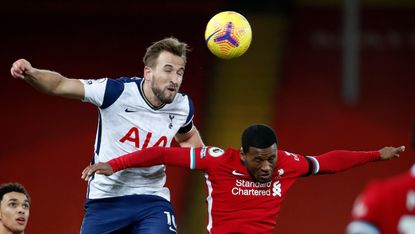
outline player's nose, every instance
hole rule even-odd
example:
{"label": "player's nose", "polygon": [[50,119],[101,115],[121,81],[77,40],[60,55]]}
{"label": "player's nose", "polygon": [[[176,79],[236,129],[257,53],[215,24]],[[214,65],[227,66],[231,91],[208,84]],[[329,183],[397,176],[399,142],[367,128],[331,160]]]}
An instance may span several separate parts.
{"label": "player's nose", "polygon": [[270,163],[267,161],[265,161],[261,166],[261,171],[266,172],[270,172],[272,170],[272,166],[271,163]]}
{"label": "player's nose", "polygon": [[173,74],[171,77],[171,82],[173,82],[175,84],[180,84],[181,78],[181,76],[176,74]]}

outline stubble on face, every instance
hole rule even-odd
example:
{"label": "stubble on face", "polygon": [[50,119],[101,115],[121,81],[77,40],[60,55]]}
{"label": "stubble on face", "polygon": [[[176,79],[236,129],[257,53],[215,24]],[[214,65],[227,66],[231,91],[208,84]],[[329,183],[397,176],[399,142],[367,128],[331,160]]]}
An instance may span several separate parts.
{"label": "stubble on face", "polygon": [[[178,89],[177,85],[173,84],[169,84],[167,87],[163,88],[159,87],[156,83],[156,77],[155,79],[154,75],[151,83],[151,87],[152,91],[161,103],[168,104],[172,103],[177,93]],[[174,88],[175,91],[171,92]]]}
{"label": "stubble on face", "polygon": [[167,104],[172,103],[180,87],[183,77],[185,66],[184,59],[178,56],[166,51],[165,51],[160,54],[158,58],[155,66],[154,71],[151,75],[151,89],[155,97],[163,104]]}

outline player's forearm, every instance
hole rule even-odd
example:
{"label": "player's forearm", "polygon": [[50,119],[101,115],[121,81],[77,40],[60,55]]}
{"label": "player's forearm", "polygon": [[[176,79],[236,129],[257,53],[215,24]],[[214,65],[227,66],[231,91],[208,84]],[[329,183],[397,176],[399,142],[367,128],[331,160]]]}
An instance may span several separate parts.
{"label": "player's forearm", "polygon": [[163,164],[169,165],[173,166],[184,167],[188,168],[190,164],[190,148],[183,148],[173,147],[171,148],[157,147],[150,148],[134,152],[108,161],[114,172],[128,168],[137,167],[145,167]]}
{"label": "player's forearm", "polygon": [[314,157],[318,160],[319,166],[319,173],[334,173],[349,169],[359,165],[374,161],[380,160],[380,153],[377,151],[346,151],[336,150],[338,151],[333,151]]}
{"label": "player's forearm", "polygon": [[50,71],[48,70],[35,69],[29,74],[25,74],[25,81],[38,90],[47,94],[76,99],[84,99],[84,89],[83,85],[80,80],[76,79],[71,79],[67,78],[56,72]]}
{"label": "player's forearm", "polygon": [[30,73],[26,73],[25,76],[25,81],[38,90],[44,92],[48,94],[54,94],[54,92],[57,88],[64,78],[63,76],[56,72],[45,70],[37,69],[33,69]]}

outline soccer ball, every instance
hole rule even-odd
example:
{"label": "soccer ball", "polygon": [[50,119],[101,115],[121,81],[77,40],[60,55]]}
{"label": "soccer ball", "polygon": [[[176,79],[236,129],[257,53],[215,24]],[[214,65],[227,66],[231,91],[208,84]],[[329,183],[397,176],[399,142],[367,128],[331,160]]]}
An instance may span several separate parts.
{"label": "soccer ball", "polygon": [[217,14],[211,18],[207,25],[205,32],[205,40],[208,47],[211,52],[219,58],[228,59],[239,57],[245,53],[249,47],[252,39],[252,33],[250,25],[246,18],[242,15],[236,12],[232,11],[225,11]]}

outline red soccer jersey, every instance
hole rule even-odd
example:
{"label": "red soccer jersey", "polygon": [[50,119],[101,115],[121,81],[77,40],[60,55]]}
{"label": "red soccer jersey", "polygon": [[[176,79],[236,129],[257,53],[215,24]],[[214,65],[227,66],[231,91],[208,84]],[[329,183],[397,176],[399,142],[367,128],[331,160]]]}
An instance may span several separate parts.
{"label": "red soccer jersey", "polygon": [[288,190],[299,176],[309,173],[309,163],[304,157],[297,155],[287,153],[283,151],[278,151],[278,161],[274,170],[273,176],[271,181],[266,183],[255,182],[251,177],[246,167],[241,163],[239,150],[230,148],[224,152],[217,148],[209,148],[206,152],[202,151],[196,152],[194,169],[202,169],[205,173],[207,192],[208,222],[207,231],[211,233],[272,233],[276,224],[276,219],[279,212],[283,198]]}
{"label": "red soccer jersey", "polygon": [[375,226],[382,234],[414,233],[415,229],[415,164],[411,170],[411,171],[383,181],[376,181],[369,184],[364,191],[358,198],[355,203],[352,214],[353,219],[357,221],[363,221]]}
{"label": "red soccer jersey", "polygon": [[201,170],[205,172],[207,192],[208,219],[207,231],[214,234],[235,233],[272,233],[275,227],[277,216],[286,193],[298,177],[311,174],[324,173],[332,173],[344,170],[360,164],[379,159],[380,155],[377,151],[362,152],[344,151],[333,151],[314,157],[308,157],[277,150],[277,161],[271,181],[266,183],[255,182],[251,177],[245,165],[241,162],[239,150],[230,148],[225,151],[217,147],[189,148],[161,148],[153,147],[145,150],[138,151],[112,160],[108,162],[115,172],[130,167],[141,167],[164,164]]}

